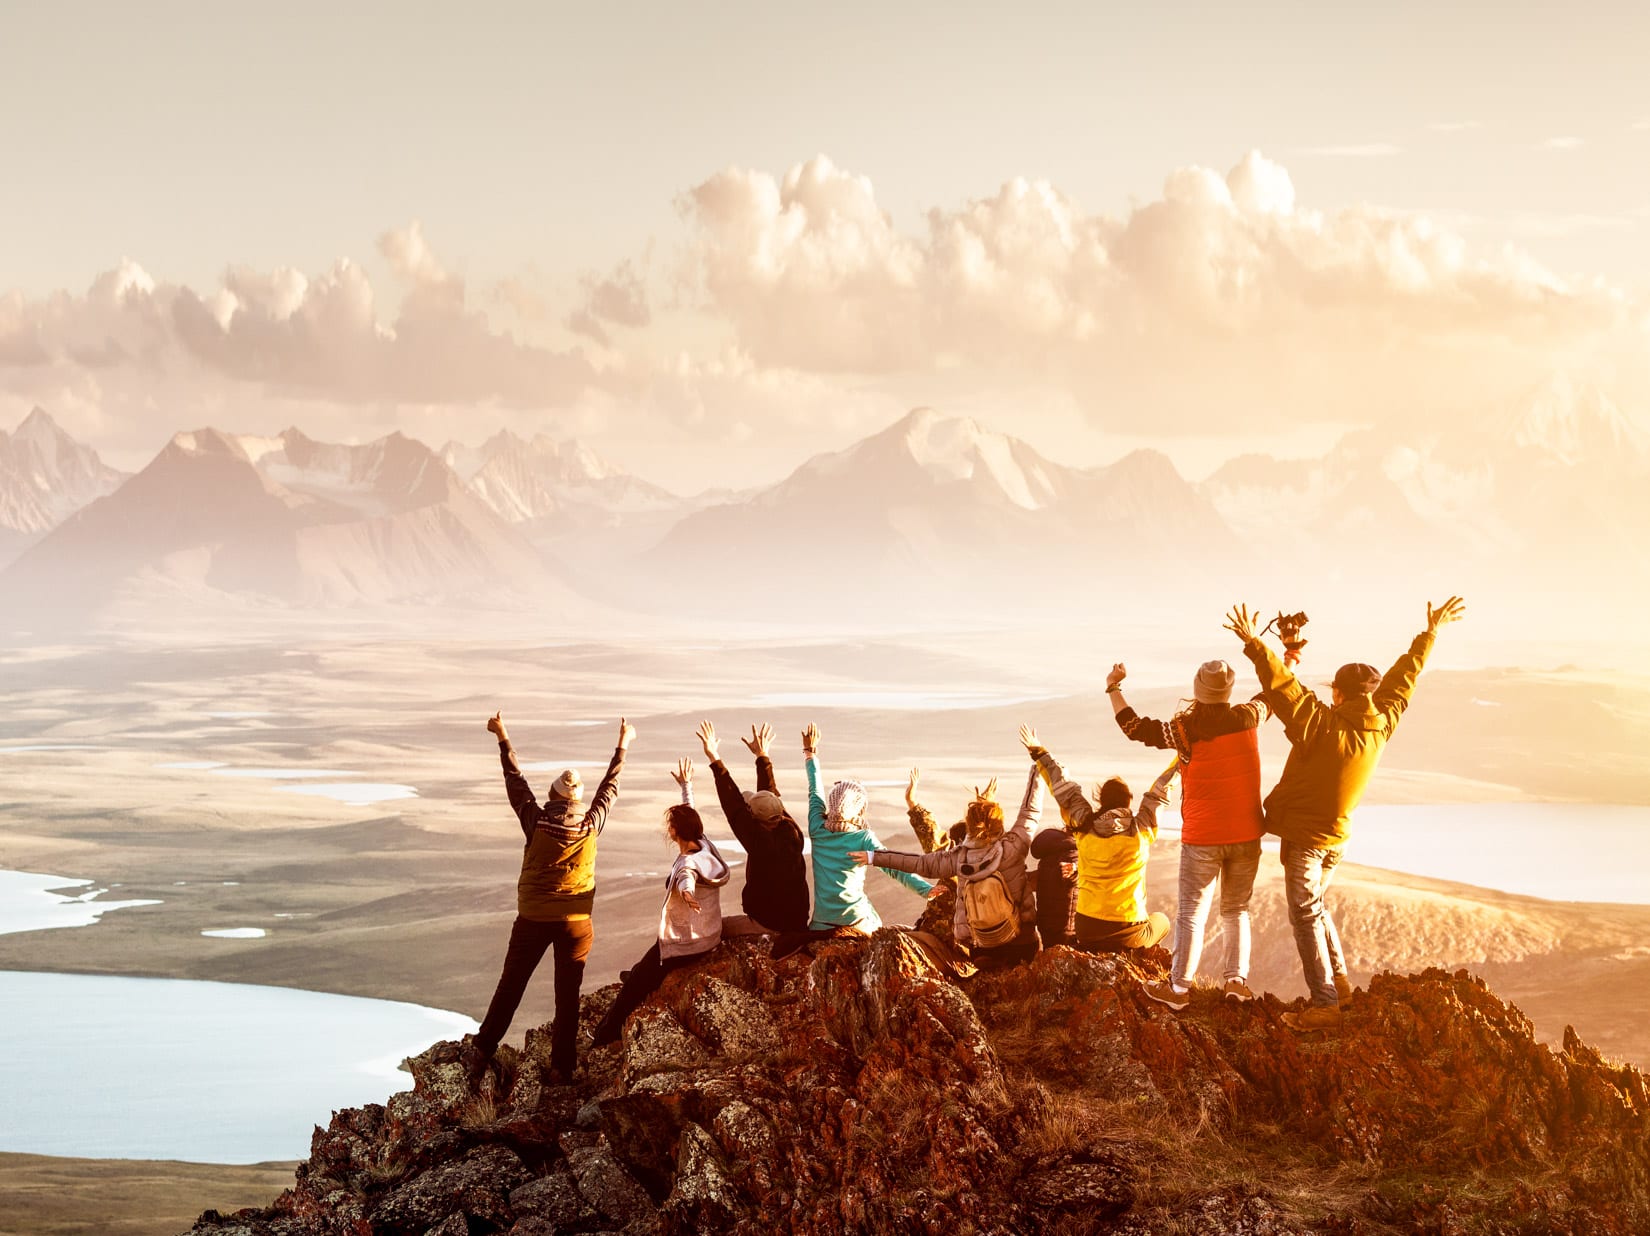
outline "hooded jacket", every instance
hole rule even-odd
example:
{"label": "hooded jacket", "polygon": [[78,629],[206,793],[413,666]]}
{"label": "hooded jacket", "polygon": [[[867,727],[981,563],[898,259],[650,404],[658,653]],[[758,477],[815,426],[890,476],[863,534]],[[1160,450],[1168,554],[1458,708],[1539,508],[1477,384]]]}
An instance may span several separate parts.
{"label": "hooded jacket", "polygon": [[1032,751],[1038,769],[1048,784],[1078,849],[1077,915],[1113,923],[1135,923],[1147,920],[1144,883],[1150,848],[1158,833],[1157,809],[1167,801],[1166,790],[1173,771],[1164,773],[1143,796],[1138,812],[1122,806],[1102,812],[1089,801],[1081,786],[1068,778],[1059,762],[1045,749],[1038,747]]}
{"label": "hooded jacket", "polygon": [[[883,849],[869,855],[873,866],[917,874],[932,879],[951,876],[961,881],[996,873],[1003,876],[1010,899],[1018,906],[1021,924],[1036,921],[1036,904],[1033,889],[1025,868],[1030,844],[1030,827],[1040,818],[1042,788],[1036,767],[1031,768],[1026,788],[1014,825],[999,838],[986,846],[974,846],[964,841],[944,849],[916,855]],[[963,945],[974,944],[963,896],[956,897],[953,922],[953,937]]]}
{"label": "hooded jacket", "polygon": [[526,838],[518,888],[518,914],[523,918],[539,922],[589,919],[594,901],[596,844],[618,791],[625,750],[616,749],[604,776],[587,807],[580,802],[551,795],[540,806],[523,774],[510,744],[501,741],[500,752],[506,791]]}
{"label": "hooded jacket", "polygon": [[1434,632],[1421,632],[1371,693],[1347,696],[1340,705],[1328,706],[1304,686],[1268,645],[1254,638],[1243,649],[1256,668],[1265,698],[1283,724],[1292,747],[1281,776],[1264,803],[1267,830],[1290,842],[1313,848],[1336,848],[1344,845],[1350,834],[1351,818],[1384,751],[1411,699],[1415,684],[1435,641]]}
{"label": "hooded jacket", "polygon": [[[810,927],[816,931],[848,925],[870,934],[882,924],[864,889],[867,869],[847,857],[854,851],[879,851],[886,848],[868,827],[836,832],[826,824],[827,810],[821,791],[817,757],[809,755],[805,761],[809,799],[809,831],[811,843],[814,890],[814,912]],[[889,870],[884,873],[925,897],[933,889],[930,882],[905,872]]]}
{"label": "hooded jacket", "polygon": [[[697,851],[678,854],[665,880],[666,894],[661,908],[658,932],[660,960],[699,954],[714,948],[720,941],[722,930],[720,891],[732,876],[729,866],[709,837],[702,837]],[[700,906],[695,911],[679,893],[694,897]]]}
{"label": "hooded jacket", "polygon": [[[809,926],[810,904],[802,831],[787,810],[771,827],[756,818],[723,761],[717,760],[711,764],[720,806],[736,839],[746,851],[748,862],[741,899],[742,911],[763,926],[779,931],[804,930]],[[757,790],[778,794],[772,761],[765,755],[756,759]]]}

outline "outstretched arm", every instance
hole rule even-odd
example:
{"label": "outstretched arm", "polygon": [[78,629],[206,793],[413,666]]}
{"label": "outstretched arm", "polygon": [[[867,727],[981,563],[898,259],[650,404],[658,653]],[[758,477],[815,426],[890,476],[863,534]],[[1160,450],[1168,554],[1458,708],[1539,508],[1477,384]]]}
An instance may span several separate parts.
{"label": "outstretched arm", "polygon": [[[884,873],[925,898],[934,889],[932,883],[911,871],[883,867]],[[960,860],[960,851],[954,850],[922,855],[901,855],[902,859],[918,863],[929,861],[942,864],[948,859],[954,864]],[[873,834],[867,833],[872,851],[872,865],[882,866],[877,860],[878,855],[890,853]]]}
{"label": "outstretched arm", "polygon": [[873,848],[867,851],[853,852],[849,856],[856,861],[893,873],[906,873],[922,876],[931,880],[956,875],[962,858],[962,850],[954,849],[918,854],[889,850],[873,842]]}
{"label": "outstretched arm", "polygon": [[1440,606],[1427,605],[1427,628],[1413,640],[1411,646],[1394,664],[1381,681],[1373,695],[1374,706],[1387,718],[1390,727],[1394,727],[1408,707],[1417,679],[1433,647],[1440,627],[1464,618],[1465,604],[1461,598],[1453,596]]}
{"label": "outstretched arm", "polygon": [[1254,625],[1256,618],[1244,605],[1238,605],[1230,612],[1225,627],[1244,641],[1244,653],[1255,666],[1264,702],[1283,723],[1291,743],[1298,745],[1310,741],[1322,727],[1327,711],[1316,695],[1305,687],[1283,661],[1257,634]]}
{"label": "outstretched arm", "polygon": [[618,793],[620,776],[628,748],[635,736],[636,730],[625,719],[621,717],[618,743],[603,778],[590,802],[585,818],[586,826],[593,828],[599,834],[605,826],[605,820]]}
{"label": "outstretched arm", "polygon": [[1088,825],[1095,813],[1080,785],[1068,778],[1063,768],[1047,749],[1040,745],[1035,729],[1024,725],[1020,732],[1021,741],[1026,747],[1042,780],[1047,784],[1059,808],[1068,831],[1078,831]]}
{"label": "outstretched arm", "polygon": [[507,797],[525,835],[530,840],[538,808],[537,800],[520,768],[500,712],[496,712],[487,722],[487,729],[497,737]]}

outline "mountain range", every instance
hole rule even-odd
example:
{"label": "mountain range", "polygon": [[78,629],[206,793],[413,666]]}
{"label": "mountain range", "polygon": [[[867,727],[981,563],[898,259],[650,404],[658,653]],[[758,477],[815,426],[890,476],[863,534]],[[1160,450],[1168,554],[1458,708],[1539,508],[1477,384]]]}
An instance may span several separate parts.
{"label": "mountain range", "polygon": [[1431,575],[1543,597],[1558,579],[1573,597],[1611,602],[1650,581],[1638,541],[1650,521],[1650,431],[1598,388],[1557,377],[1518,403],[1464,423],[1354,431],[1318,459],[1240,455],[1194,485],[1157,451],[1136,451],[1100,468],[1057,465],[1020,439],[923,408],[847,448],[811,457],[778,483],[754,491],[681,496],[625,472],[575,443],[499,433],[476,448],[450,442],[437,451],[398,432],[360,446],[318,442],[295,428],[268,439],[205,429],[179,434],[135,476],[114,472],[37,410],[0,443],[0,563],[0,591],[10,608],[95,612],[118,596],[154,592],[300,607],[538,597],[554,585],[638,609],[786,621],[834,615],[918,625],[936,617],[1006,617],[1050,607],[1126,605],[1134,596],[1227,595],[1226,586],[1290,587],[1306,572],[1330,583],[1376,573],[1432,588]]}

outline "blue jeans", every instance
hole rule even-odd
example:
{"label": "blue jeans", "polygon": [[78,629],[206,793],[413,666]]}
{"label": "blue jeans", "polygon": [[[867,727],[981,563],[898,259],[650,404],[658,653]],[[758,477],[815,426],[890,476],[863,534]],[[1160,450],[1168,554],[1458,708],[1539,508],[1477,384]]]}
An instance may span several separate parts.
{"label": "blue jeans", "polygon": [[1313,1006],[1334,1007],[1339,1004],[1333,975],[1346,972],[1337,931],[1324,900],[1334,869],[1342,858],[1338,847],[1311,848],[1285,840],[1281,842],[1280,855],[1285,874],[1285,888],[1288,914]]}
{"label": "blue jeans", "polygon": [[1206,923],[1218,879],[1222,932],[1225,943],[1224,979],[1247,980],[1251,947],[1250,901],[1261,854],[1260,840],[1207,847],[1182,843],[1178,881],[1178,904],[1172,975],[1177,986],[1190,986],[1200,963]]}

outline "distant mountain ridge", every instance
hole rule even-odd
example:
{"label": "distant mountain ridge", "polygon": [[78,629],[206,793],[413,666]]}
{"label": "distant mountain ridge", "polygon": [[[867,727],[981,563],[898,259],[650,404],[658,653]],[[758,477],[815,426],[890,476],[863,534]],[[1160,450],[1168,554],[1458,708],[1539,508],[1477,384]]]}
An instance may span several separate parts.
{"label": "distant mountain ridge", "polygon": [[0,564],[83,506],[117,488],[127,475],[105,465],[96,451],[72,438],[42,409],[36,406],[10,434],[0,429]]}

